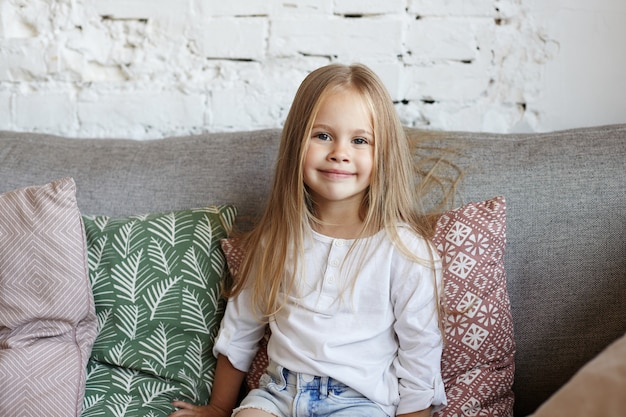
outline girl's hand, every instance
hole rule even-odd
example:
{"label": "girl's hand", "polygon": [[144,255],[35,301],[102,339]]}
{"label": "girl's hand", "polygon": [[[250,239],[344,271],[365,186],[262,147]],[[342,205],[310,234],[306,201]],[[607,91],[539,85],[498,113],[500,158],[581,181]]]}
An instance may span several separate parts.
{"label": "girl's hand", "polygon": [[234,368],[227,357],[220,354],[218,355],[213,388],[209,405],[203,406],[198,406],[182,401],[173,401],[172,405],[178,409],[168,417],[230,417],[234,408],[235,408],[240,388],[244,379],[245,373]]}
{"label": "girl's hand", "polygon": [[173,401],[173,406],[180,409],[169,415],[172,417],[230,417],[231,412],[227,410],[220,409],[210,404],[205,406],[197,406],[181,401]]}

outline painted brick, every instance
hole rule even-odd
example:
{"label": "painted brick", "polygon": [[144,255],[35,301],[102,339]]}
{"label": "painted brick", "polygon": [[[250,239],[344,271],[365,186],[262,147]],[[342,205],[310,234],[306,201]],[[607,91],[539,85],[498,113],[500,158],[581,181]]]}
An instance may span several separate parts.
{"label": "painted brick", "polygon": [[0,42],[0,81],[16,81],[29,82],[38,79],[45,78],[48,72],[48,57],[46,53],[46,45],[37,39],[14,39]]}
{"label": "painted brick", "polygon": [[0,39],[16,39],[33,38],[37,36],[37,31],[34,25],[26,18],[19,13],[17,7],[6,1],[0,3]]}
{"label": "painted brick", "polygon": [[191,0],[177,0],[173,1],[169,0],[92,0],[96,13],[100,15],[115,19],[146,19],[158,17],[179,16],[186,16],[191,9]]}
{"label": "painted brick", "polygon": [[106,60],[96,60],[75,49],[64,48],[59,51],[58,57],[60,70],[64,74],[64,78],[69,78],[86,82],[123,82],[128,78],[121,66],[113,62],[106,64],[99,63],[108,61]]}
{"label": "painted brick", "polygon": [[365,15],[372,14],[404,13],[405,9],[405,0],[388,0],[384,1],[376,0],[335,0],[334,11],[338,14],[355,14],[359,15],[361,14]]}
{"label": "painted brick", "polygon": [[273,21],[270,39],[270,54],[280,56],[308,55],[327,56],[333,56],[343,60],[359,60],[366,56],[371,59],[384,60],[394,60],[403,51],[398,41],[402,36],[402,20],[394,17],[388,18],[366,18],[348,19],[332,17],[305,19],[298,18],[290,19],[280,19]]}
{"label": "painted brick", "polygon": [[15,125],[20,130],[63,132],[75,125],[75,102],[71,94],[65,91],[39,91],[34,93],[26,93],[18,94],[15,99]]}
{"label": "painted brick", "polygon": [[60,49],[61,61],[61,65],[65,65],[76,70],[79,65],[78,61],[87,62],[97,62],[103,64],[110,60],[115,44],[115,40],[109,30],[104,25],[88,25],[80,29],[76,29],[66,32],[66,40]]}
{"label": "painted brick", "polygon": [[273,16],[288,16],[292,17],[295,15],[305,15],[309,16],[318,15],[327,15],[332,14],[333,10],[334,0],[267,0],[270,5],[270,14]]}
{"label": "painted brick", "polygon": [[86,132],[103,132],[107,134],[113,134],[111,128],[132,137],[138,138],[158,135],[159,130],[171,134],[179,131],[184,127],[196,128],[203,126],[204,120],[205,97],[197,94],[188,94],[178,91],[158,91],[148,86],[139,86],[130,91],[103,91],[99,92],[89,91],[80,95],[78,105],[78,117],[81,128]]}
{"label": "painted brick", "polygon": [[219,130],[235,130],[238,125],[242,122],[252,129],[267,124],[267,119],[263,113],[267,106],[264,99],[256,95],[252,95],[244,86],[238,85],[230,88],[217,90],[212,92],[210,109],[211,113],[211,123]]}
{"label": "painted brick", "polygon": [[0,1],[0,38],[11,39],[22,39],[35,38],[50,33],[53,29],[53,16],[54,2],[47,0],[34,0],[32,1]]}
{"label": "painted brick", "polygon": [[280,127],[285,120],[292,101],[298,87],[310,69],[325,65],[328,61],[322,58],[312,57],[267,64],[251,63],[224,63],[220,70],[224,82],[211,86],[210,111],[210,117],[207,122],[212,126],[211,130],[234,130],[241,125],[241,119],[245,120],[247,128],[270,127]]}
{"label": "painted brick", "polygon": [[511,106],[495,105],[484,100],[483,102],[470,105],[459,103],[437,103],[422,107],[422,116],[429,126],[437,126],[437,130],[465,130],[476,131],[505,132],[522,120],[523,116],[518,108]]}
{"label": "painted brick", "polygon": [[268,15],[271,7],[270,1],[235,1],[213,0],[193,0],[193,7],[198,16],[210,16],[214,17],[229,16],[260,16]]}
{"label": "painted brick", "polygon": [[468,19],[450,18],[446,19],[436,18],[425,18],[419,20],[415,20],[410,24],[407,35],[406,46],[411,55],[404,60],[408,62],[418,63],[423,61],[444,60],[471,61],[476,58],[478,51],[477,33],[489,25],[494,25],[492,20],[482,19]]}
{"label": "painted brick", "polygon": [[[282,125],[299,86],[302,81],[313,69],[326,65],[330,63],[328,59],[323,57],[297,57],[299,58],[280,60],[268,65],[261,65],[262,70],[261,81],[260,83],[247,76],[246,74],[242,74],[242,77],[255,87],[259,94],[265,98],[264,106],[271,108],[270,112],[273,118],[270,125],[276,127]],[[267,97],[272,97],[272,100],[267,100]]]}
{"label": "painted brick", "polygon": [[496,14],[494,1],[476,0],[408,0],[408,12],[416,14],[420,16],[493,16]]}
{"label": "painted brick", "polygon": [[190,38],[195,44],[198,53],[203,56],[213,58],[248,59],[258,60],[264,57],[268,29],[267,18],[256,18],[246,17],[244,18],[227,18],[213,19],[203,22],[202,26],[197,26]]}
{"label": "painted brick", "polygon": [[[551,21],[535,0],[393,0],[383,1],[367,0],[164,0],[0,1],[0,129],[44,130],[74,136],[123,136],[149,138],[206,131],[279,127],[283,122],[299,83],[309,71],[331,62],[363,62],[376,71],[388,89],[405,124],[431,128],[501,131],[515,129],[541,129],[545,112],[554,111],[537,105],[546,89],[546,64],[561,58],[560,32],[545,25]],[[548,0],[547,6],[557,11],[556,0]],[[31,107],[36,113],[23,113]]]}
{"label": "painted brick", "polygon": [[410,100],[445,101],[466,101],[470,102],[487,93],[491,78],[490,74],[475,65],[452,62],[428,67],[414,67],[408,71],[405,81],[406,89],[404,98]]}
{"label": "painted brick", "polygon": [[518,16],[524,15],[524,11],[521,8],[521,4],[518,2],[497,2],[494,8],[496,12],[497,17],[503,19],[513,19]]}
{"label": "painted brick", "polygon": [[372,69],[379,77],[389,92],[392,100],[397,101],[404,99],[402,80],[404,69],[404,65],[398,62],[390,63],[369,62],[365,61],[363,63]]}
{"label": "painted brick", "polygon": [[96,4],[92,7],[84,11],[91,13],[86,18],[108,28],[111,32],[111,38],[119,38],[123,32],[141,31],[147,26],[153,31],[165,35],[160,40],[181,36],[194,15],[191,4],[192,0],[178,0],[174,1],[164,0],[110,0],[91,0]]}

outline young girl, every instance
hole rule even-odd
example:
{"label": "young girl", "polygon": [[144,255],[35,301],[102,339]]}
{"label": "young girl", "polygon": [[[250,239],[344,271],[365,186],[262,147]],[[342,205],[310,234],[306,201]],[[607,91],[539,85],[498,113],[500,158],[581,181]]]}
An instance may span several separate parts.
{"label": "young girl", "polygon": [[[180,401],[173,404],[179,408],[171,417],[196,416],[297,416],[426,416],[446,403],[440,368],[442,341],[438,312],[441,277],[440,261],[428,241],[434,226],[419,210],[414,181],[413,162],[408,142],[389,95],[379,78],[364,65],[331,65],[320,68],[308,75],[298,90],[284,126],[270,198],[264,214],[257,227],[241,239],[246,255],[230,297],[215,347],[218,362],[210,405],[197,407]],[[259,388],[251,391],[234,412],[240,385],[255,355],[267,322],[272,330],[267,352],[271,362]]]}

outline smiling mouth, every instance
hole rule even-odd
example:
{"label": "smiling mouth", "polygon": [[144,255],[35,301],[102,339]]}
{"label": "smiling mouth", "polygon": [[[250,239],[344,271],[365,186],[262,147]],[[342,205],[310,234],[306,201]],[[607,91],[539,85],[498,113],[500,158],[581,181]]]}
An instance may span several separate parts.
{"label": "smiling mouth", "polygon": [[320,173],[326,177],[332,179],[344,179],[349,178],[357,174],[355,174],[351,172],[339,170],[319,170]]}

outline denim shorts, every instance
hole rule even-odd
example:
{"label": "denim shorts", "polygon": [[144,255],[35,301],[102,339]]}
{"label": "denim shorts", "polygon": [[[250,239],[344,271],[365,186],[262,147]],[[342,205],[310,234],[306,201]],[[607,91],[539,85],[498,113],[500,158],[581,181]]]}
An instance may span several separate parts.
{"label": "denim shorts", "polygon": [[268,369],[261,379],[259,388],[251,391],[244,399],[239,407],[233,411],[233,417],[241,410],[250,408],[262,410],[278,417],[319,417],[323,416],[344,417],[388,417],[378,405],[344,384],[332,378],[292,372],[270,361]]}

